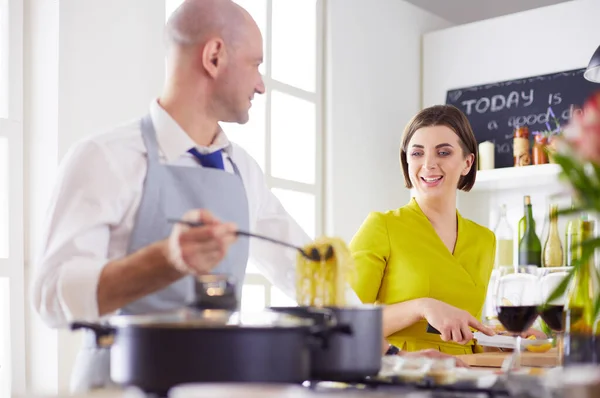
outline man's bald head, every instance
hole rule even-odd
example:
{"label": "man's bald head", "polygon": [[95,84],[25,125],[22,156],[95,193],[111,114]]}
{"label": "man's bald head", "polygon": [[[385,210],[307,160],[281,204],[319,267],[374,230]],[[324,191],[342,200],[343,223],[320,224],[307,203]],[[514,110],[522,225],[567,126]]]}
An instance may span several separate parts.
{"label": "man's bald head", "polygon": [[250,15],[241,7],[230,0],[185,0],[172,14],[166,24],[166,37],[169,45],[184,46],[194,46],[212,37],[220,37],[227,45],[235,47],[241,40],[252,22]]}
{"label": "man's bald head", "polygon": [[167,23],[166,33],[169,44],[166,89],[165,97],[177,98],[181,101],[196,103],[210,113],[210,117],[220,121],[243,123],[247,122],[249,109],[254,95],[264,93],[265,89],[259,69],[263,56],[263,48],[260,30],[248,12],[230,0],[186,0],[173,14]]}

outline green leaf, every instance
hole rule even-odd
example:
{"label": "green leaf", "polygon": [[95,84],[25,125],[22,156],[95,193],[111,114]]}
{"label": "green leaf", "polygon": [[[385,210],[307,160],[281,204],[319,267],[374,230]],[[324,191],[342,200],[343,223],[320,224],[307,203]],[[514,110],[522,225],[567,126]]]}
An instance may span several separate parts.
{"label": "green leaf", "polygon": [[582,251],[581,256],[574,262],[580,266],[586,264],[589,259],[593,256],[595,251],[599,246],[600,241],[600,237],[598,237],[581,242],[573,246],[578,248],[581,247]]}
{"label": "green leaf", "polygon": [[595,300],[593,310],[593,318],[594,320],[598,319],[598,316],[600,312],[600,296],[599,296],[595,298]]}
{"label": "green leaf", "polygon": [[585,169],[585,164],[571,156],[569,156],[558,154],[555,158],[556,163],[560,165],[562,170],[576,190],[583,192],[586,192],[589,188],[593,186],[588,174]]}
{"label": "green leaf", "polygon": [[568,215],[578,213],[580,213],[586,210],[585,208],[579,207],[572,207],[574,208],[570,208],[562,209],[558,210],[557,213],[558,216],[563,215]]}
{"label": "green leaf", "polygon": [[574,264],[572,268],[561,282],[549,296],[545,303],[541,306],[545,307],[549,305],[553,301],[559,298],[564,294],[568,287],[575,274],[576,269],[578,269],[575,264],[578,262],[574,262]]}
{"label": "green leaf", "polygon": [[591,252],[592,255],[595,250],[595,249],[600,247],[600,237],[596,237],[596,238],[589,239],[580,243],[579,246],[581,246],[583,251],[587,251]]}
{"label": "green leaf", "polygon": [[543,319],[539,318],[539,323],[541,331],[547,336],[551,336],[552,334],[552,330]]}

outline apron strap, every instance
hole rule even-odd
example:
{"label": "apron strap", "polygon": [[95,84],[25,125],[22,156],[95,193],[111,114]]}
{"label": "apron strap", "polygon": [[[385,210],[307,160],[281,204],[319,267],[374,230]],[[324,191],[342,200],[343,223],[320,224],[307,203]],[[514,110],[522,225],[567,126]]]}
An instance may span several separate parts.
{"label": "apron strap", "polygon": [[147,152],[149,166],[155,164],[159,164],[159,146],[157,141],[155,129],[151,118],[150,113],[141,119],[141,126],[142,138],[144,142]]}

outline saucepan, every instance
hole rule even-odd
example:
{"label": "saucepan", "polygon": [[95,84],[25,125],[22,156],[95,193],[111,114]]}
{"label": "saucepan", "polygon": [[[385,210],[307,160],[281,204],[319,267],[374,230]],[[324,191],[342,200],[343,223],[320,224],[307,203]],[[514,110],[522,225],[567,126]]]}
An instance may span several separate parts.
{"label": "saucepan", "polygon": [[[379,373],[381,366],[383,338],[382,317],[382,307],[378,305],[364,304],[359,304],[345,307],[325,307],[324,309],[332,312],[339,323],[349,326],[351,333],[340,333],[332,334],[325,344],[311,346],[311,380],[317,380],[342,381],[353,382],[364,380],[367,376],[374,376]],[[271,310],[311,319],[318,325],[326,326],[327,322],[326,313],[318,312],[312,307],[272,307]]]}
{"label": "saucepan", "polygon": [[311,379],[311,357],[313,347],[331,347],[333,335],[350,333],[350,327],[338,322],[333,312],[325,309],[310,309],[307,313],[319,313],[322,321],[317,322],[312,319],[274,311],[264,311],[256,313],[233,312],[224,310],[199,310],[185,308],[179,311],[148,315],[119,315],[111,318],[107,325],[79,322],[71,324],[72,329],[84,328],[94,331],[98,347],[110,349],[110,377],[115,383],[125,386],[135,386],[146,392],[165,395],[171,387],[179,384],[198,382],[237,382],[300,383]]}

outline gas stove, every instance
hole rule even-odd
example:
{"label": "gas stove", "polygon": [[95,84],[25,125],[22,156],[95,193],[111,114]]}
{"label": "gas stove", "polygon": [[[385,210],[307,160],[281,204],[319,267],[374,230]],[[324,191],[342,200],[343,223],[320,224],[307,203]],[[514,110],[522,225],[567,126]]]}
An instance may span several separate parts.
{"label": "gas stove", "polygon": [[[247,384],[242,387],[235,384],[221,384],[218,390],[212,390],[209,384],[205,385],[210,392],[204,389],[202,384],[195,385],[196,390],[190,390],[188,394],[177,394],[177,398],[192,398],[209,396],[235,398],[252,398],[262,396],[288,398],[286,397],[303,398],[333,398],[338,397],[385,398],[389,397],[400,398],[504,398],[509,397],[508,392],[501,388],[480,389],[471,386],[461,385],[437,386],[429,384],[404,384],[391,380],[384,381],[367,379],[357,383],[322,381],[305,381],[302,386],[290,385],[289,390],[287,387],[279,386],[256,385],[256,390],[252,391],[251,385]],[[152,394],[142,394],[135,396],[126,396],[126,398],[173,398],[171,397]],[[261,388],[264,388],[264,394],[261,394]],[[293,389],[293,394],[290,394],[290,389]]]}
{"label": "gas stove", "polygon": [[321,382],[308,382],[303,385],[314,393],[317,398],[321,394],[326,395],[338,393],[345,396],[392,397],[427,398],[502,398],[509,397],[508,392],[501,388],[497,388],[483,389],[459,384],[444,386],[438,386],[426,383],[418,384],[406,384],[398,382],[394,380],[383,381],[373,380],[367,380],[357,383]]}

